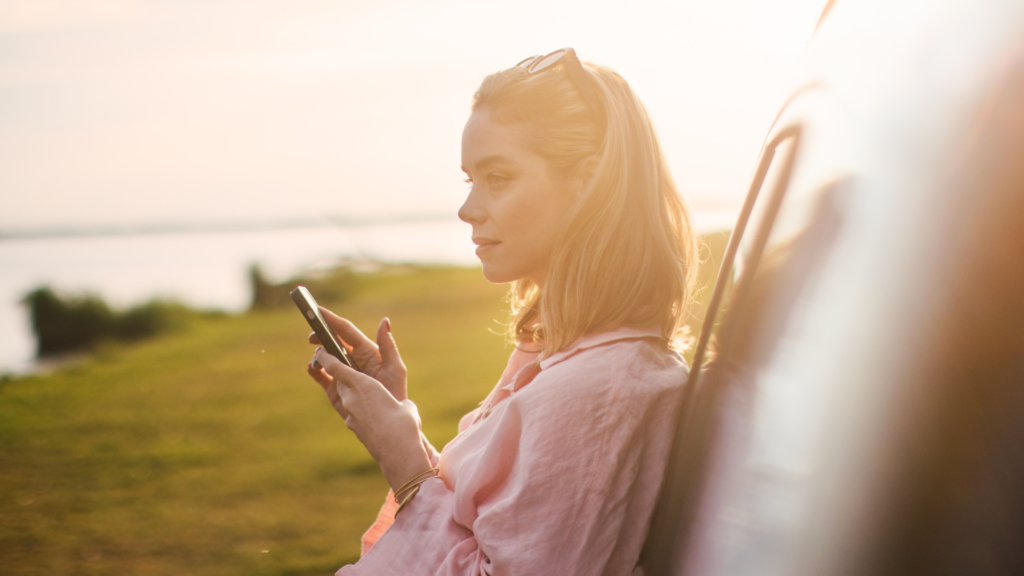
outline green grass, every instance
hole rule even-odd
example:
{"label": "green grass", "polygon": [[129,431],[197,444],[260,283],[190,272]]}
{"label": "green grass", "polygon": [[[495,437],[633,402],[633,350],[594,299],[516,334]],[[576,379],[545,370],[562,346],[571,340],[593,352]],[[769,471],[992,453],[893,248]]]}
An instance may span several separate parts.
{"label": "green grass", "polygon": [[[0,574],[136,574],[141,575],[270,574],[283,575],[328,574],[359,556],[359,537],[374,518],[388,490],[378,468],[330,407],[322,391],[304,372],[313,350],[305,341],[309,329],[295,310],[283,308],[224,318],[199,319],[184,330],[138,345],[109,345],[84,362],[54,374],[0,382]],[[502,332],[505,287],[487,284],[478,269],[428,269],[406,268],[365,276],[353,300],[331,307],[373,335],[381,318],[387,314],[410,375],[409,394],[419,405],[426,433],[439,449],[455,435],[458,419],[481,401],[499,377],[509,353]],[[709,265],[718,262],[725,237],[711,236],[703,253]],[[701,276],[703,299],[710,295],[710,266]],[[701,305],[694,307],[694,318],[703,318]]]}
{"label": "green grass", "polygon": [[[388,489],[377,467],[304,372],[313,348],[304,342],[309,329],[294,310],[287,309],[199,322],[183,332],[136,346],[109,346],[92,360],[50,376],[21,379],[0,384],[0,569],[4,574],[327,574],[359,555],[359,536],[373,519]],[[381,317],[388,315],[410,373],[410,394],[420,405],[426,432],[439,447],[455,435],[458,417],[479,402],[498,379],[508,353],[496,319],[502,318],[504,288],[485,283],[478,269],[447,269],[377,275],[368,279],[359,296],[336,309],[373,334]]]}

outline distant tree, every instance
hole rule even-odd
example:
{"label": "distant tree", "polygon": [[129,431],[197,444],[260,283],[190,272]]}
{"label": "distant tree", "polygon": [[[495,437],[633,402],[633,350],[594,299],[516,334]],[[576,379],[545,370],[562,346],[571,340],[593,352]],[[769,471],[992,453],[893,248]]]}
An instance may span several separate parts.
{"label": "distant tree", "polygon": [[29,308],[32,327],[36,336],[38,357],[68,352],[93,349],[99,342],[107,340],[131,341],[149,337],[181,325],[191,312],[180,304],[157,301],[152,301],[120,313],[113,311],[101,298],[91,295],[67,298],[60,298],[51,288],[43,286],[30,292],[22,300]]}
{"label": "distant tree", "polygon": [[259,265],[254,263],[249,267],[249,274],[252,297],[250,309],[257,309],[270,308],[279,305],[280,295],[280,289],[276,286],[266,280]]}
{"label": "distant tree", "polygon": [[252,264],[249,269],[249,275],[252,298],[251,310],[266,309],[293,305],[289,293],[298,285],[306,285],[320,304],[338,304],[350,298],[358,285],[358,276],[348,268],[340,267],[322,276],[299,276],[288,279],[278,284],[274,284],[267,280],[258,264]]}
{"label": "distant tree", "polygon": [[62,300],[48,287],[42,287],[29,293],[23,300],[29,307],[32,326],[37,338],[37,354],[41,356],[92,347],[105,336],[109,336],[113,332],[114,315],[107,305],[100,299],[94,296],[87,296],[67,301]]}

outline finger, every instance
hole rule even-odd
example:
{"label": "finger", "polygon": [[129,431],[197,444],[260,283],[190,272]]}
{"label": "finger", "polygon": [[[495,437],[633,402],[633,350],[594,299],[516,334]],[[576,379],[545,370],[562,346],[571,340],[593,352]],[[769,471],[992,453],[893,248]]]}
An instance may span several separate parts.
{"label": "finger", "polygon": [[355,376],[361,374],[346,365],[321,347],[317,349],[314,357],[320,364],[326,373],[345,386],[351,385]]}
{"label": "finger", "polygon": [[342,418],[346,418],[350,415],[344,404],[342,397],[338,391],[339,387],[334,379],[328,376],[328,383],[324,384],[321,384],[331,404]]}
{"label": "finger", "polygon": [[377,335],[377,342],[382,362],[385,367],[389,367],[395,365],[402,365],[401,358],[395,341],[391,332],[390,320],[385,317],[381,322],[378,328]]}
{"label": "finger", "polygon": [[334,382],[334,378],[328,374],[318,365],[314,366],[312,362],[307,365],[307,372],[325,391],[329,389]]}
{"label": "finger", "polygon": [[308,340],[310,344],[318,345],[322,345],[322,343],[319,338],[314,331],[309,334]]}
{"label": "finger", "polygon": [[316,356],[316,350],[307,368],[307,370],[314,379],[323,386],[327,384],[333,383],[333,377],[323,371],[323,367],[319,362]]}
{"label": "finger", "polygon": [[344,342],[353,347],[358,347],[369,346],[374,349],[375,344],[369,339],[351,322],[335,314],[329,310],[321,306],[320,310],[328,324],[341,338]]}

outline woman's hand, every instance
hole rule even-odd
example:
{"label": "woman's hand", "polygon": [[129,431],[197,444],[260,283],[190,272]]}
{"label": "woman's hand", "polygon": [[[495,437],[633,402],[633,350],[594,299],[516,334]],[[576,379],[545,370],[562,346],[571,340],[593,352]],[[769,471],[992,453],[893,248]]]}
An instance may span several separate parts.
{"label": "woman's hand", "polygon": [[338,400],[331,399],[337,410],[340,405],[347,414],[344,421],[379,464],[386,479],[394,491],[413,477],[431,468],[431,464],[420,435],[420,422],[415,405],[409,400],[398,401],[382,383],[366,374],[352,369],[319,347],[313,359],[334,382],[324,389],[333,388]]}
{"label": "woman's hand", "polygon": [[[330,327],[340,338],[340,343],[347,348],[360,371],[378,381],[400,402],[407,399],[407,373],[392,335],[389,318],[382,319],[377,332],[377,344],[370,340],[349,321],[320,306],[320,311]],[[324,388],[336,409],[343,418],[347,417],[327,387],[334,380],[320,368],[311,362],[307,369],[311,377]],[[308,340],[313,344],[322,344],[315,333],[311,333]]]}

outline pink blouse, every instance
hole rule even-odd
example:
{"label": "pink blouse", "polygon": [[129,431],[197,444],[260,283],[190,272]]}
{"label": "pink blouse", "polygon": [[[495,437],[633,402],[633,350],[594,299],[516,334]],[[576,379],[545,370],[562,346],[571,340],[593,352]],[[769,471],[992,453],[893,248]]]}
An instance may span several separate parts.
{"label": "pink blouse", "polygon": [[674,431],[677,410],[688,369],[679,355],[667,349],[656,332],[625,328],[582,338],[569,348],[537,362],[539,353],[515,349],[497,386],[480,407],[462,418],[457,435],[436,458],[441,477],[428,480],[396,520],[394,498],[390,495],[377,521],[364,536],[363,556],[357,564],[342,567],[336,575],[531,575],[628,575],[641,573],[636,567],[659,490]]}

